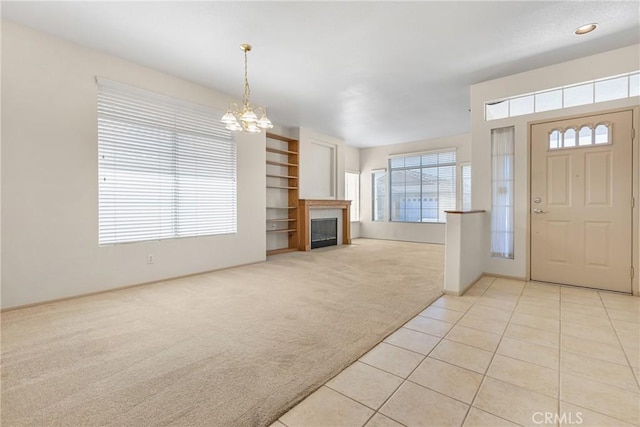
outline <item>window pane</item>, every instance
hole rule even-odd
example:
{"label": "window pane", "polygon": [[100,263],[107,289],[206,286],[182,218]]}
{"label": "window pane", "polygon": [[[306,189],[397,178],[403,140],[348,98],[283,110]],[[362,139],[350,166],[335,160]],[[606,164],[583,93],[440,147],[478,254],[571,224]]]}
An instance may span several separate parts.
{"label": "window pane", "polygon": [[634,74],[629,77],[629,96],[640,96],[640,73],[636,73],[638,74]]}
{"label": "window pane", "polygon": [[504,118],[508,117],[509,109],[509,103],[508,99],[503,101],[499,101],[492,103],[486,103],[485,108],[486,120],[492,120]]}
{"label": "window pane", "polygon": [[567,128],[569,129],[566,129],[563,135],[563,147],[572,147],[576,146],[576,133],[575,129],[571,128]]}
{"label": "window pane", "polygon": [[352,201],[350,209],[350,221],[355,222],[360,221],[360,212],[359,206],[360,200],[359,194],[360,180],[360,176],[358,173],[346,172],[345,175],[345,198]]}
{"label": "window pane", "polygon": [[422,165],[424,166],[428,166],[437,165],[438,163],[438,154],[436,153],[432,153],[434,154],[430,154],[424,155],[422,157]]}
{"label": "window pane", "polygon": [[396,157],[398,158],[394,158],[390,159],[390,167],[393,168],[404,167],[405,163],[404,165],[405,158],[403,157]]}
{"label": "window pane", "polygon": [[555,130],[550,133],[549,140],[549,148],[552,149],[556,149],[561,147],[561,139],[560,141],[561,136],[560,131],[556,130]]}
{"label": "window pane", "polygon": [[534,96],[532,95],[516,98],[510,100],[510,110],[509,115],[512,117],[521,115],[530,114],[534,112]]}
{"label": "window pane", "polygon": [[406,182],[405,189],[405,195],[406,199],[405,208],[405,217],[404,221],[411,222],[420,222],[421,191],[420,183],[421,175],[421,169],[411,169],[406,171],[405,178]]}
{"label": "window pane", "polygon": [[456,163],[456,153],[455,151],[451,151],[449,152],[444,152],[438,153],[438,164],[441,165],[452,165]]}
{"label": "window pane", "polygon": [[562,108],[562,89],[554,90],[554,91],[539,93],[535,95],[535,111],[539,112],[551,110],[558,109]]}
{"label": "window pane", "polygon": [[392,221],[406,221],[406,207],[407,201],[405,192],[406,170],[391,171],[391,194],[390,217]]}
{"label": "window pane", "polygon": [[98,240],[100,245],[206,235],[235,233],[237,224],[236,181],[236,147],[234,137],[218,120],[222,112],[103,79],[98,79],[98,172],[99,176],[98,209]]}
{"label": "window pane", "polygon": [[621,76],[570,85],[557,89],[539,91],[531,95],[522,94],[498,101],[485,103],[485,121],[517,116],[536,112],[540,112],[559,109],[628,97],[640,96],[640,72],[636,72]]}
{"label": "window pane", "polygon": [[589,83],[583,85],[568,87],[564,89],[564,108],[569,107],[589,104],[593,103],[593,83]]}
{"label": "window pane", "polygon": [[596,126],[595,133],[595,144],[605,144],[609,142],[609,130],[608,126],[604,124],[599,124],[601,125]]}
{"label": "window pane", "polygon": [[438,222],[446,222],[446,217],[445,210],[455,210],[456,206],[456,166],[452,165],[453,166],[442,166],[438,168]]}
{"label": "window pane", "polygon": [[383,221],[387,218],[385,217],[386,205],[386,171],[382,170],[383,171],[376,171],[372,172],[372,221]]}
{"label": "window pane", "polygon": [[423,199],[421,220],[424,222],[438,222],[438,183],[439,185],[438,171],[438,167],[432,167],[428,168],[424,168],[422,178],[422,191]]}
{"label": "window pane", "polygon": [[431,153],[420,156],[422,167],[407,168],[407,163],[415,163],[414,156],[405,158],[405,167],[391,167],[391,191],[390,216],[392,221],[413,222],[446,222],[444,210],[454,210],[456,205],[456,151],[451,151],[436,153]]}
{"label": "window pane", "polygon": [[405,157],[404,160],[404,166],[407,167],[413,167],[420,166],[421,160],[421,156],[412,156],[410,157]]}
{"label": "window pane", "polygon": [[491,248],[492,256],[510,259],[514,259],[514,248],[513,227],[514,209],[513,205],[514,197],[513,185],[514,177],[514,127],[492,129],[492,199],[491,222]]}
{"label": "window pane", "polygon": [[598,81],[595,84],[595,98],[596,102],[599,102],[623,98],[627,97],[628,91],[628,76],[608,80]]}
{"label": "window pane", "polygon": [[462,189],[461,208],[463,210],[471,210],[471,165],[466,165],[461,167],[461,178],[462,182],[461,185]]}
{"label": "window pane", "polygon": [[591,145],[592,143],[592,131],[590,127],[588,126],[584,126],[580,129],[579,134],[579,144],[580,146]]}

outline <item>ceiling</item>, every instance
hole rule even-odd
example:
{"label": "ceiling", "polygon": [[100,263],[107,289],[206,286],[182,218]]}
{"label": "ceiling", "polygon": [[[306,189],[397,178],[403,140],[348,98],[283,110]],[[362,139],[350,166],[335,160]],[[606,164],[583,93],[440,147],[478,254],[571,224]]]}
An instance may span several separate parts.
{"label": "ceiling", "polygon": [[[382,2],[187,2],[183,1],[145,2],[20,2],[2,1],[3,18],[205,85],[240,99],[243,86],[243,57],[238,45],[244,41],[254,45],[248,60],[253,103],[266,105],[272,122],[285,126],[306,127],[345,140],[349,146],[368,147],[465,133],[469,131],[469,85],[476,83],[633,44],[640,42],[640,1],[608,1]],[[574,36],[575,27],[595,21],[601,26],[590,35]]]}

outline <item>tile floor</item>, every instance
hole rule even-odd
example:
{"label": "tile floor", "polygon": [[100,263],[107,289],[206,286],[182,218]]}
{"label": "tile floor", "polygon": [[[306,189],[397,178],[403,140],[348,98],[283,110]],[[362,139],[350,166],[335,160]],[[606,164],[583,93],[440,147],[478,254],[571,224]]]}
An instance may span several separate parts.
{"label": "tile floor", "polygon": [[484,277],[462,297],[443,296],[422,312],[275,422],[272,427],[343,426],[530,426],[571,425],[594,426],[640,426],[640,298],[591,290],[496,278]]}

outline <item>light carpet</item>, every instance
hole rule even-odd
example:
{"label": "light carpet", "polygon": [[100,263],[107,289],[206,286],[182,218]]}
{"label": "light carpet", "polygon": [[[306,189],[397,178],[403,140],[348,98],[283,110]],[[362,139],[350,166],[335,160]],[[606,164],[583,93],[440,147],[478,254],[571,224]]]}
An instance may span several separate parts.
{"label": "light carpet", "polygon": [[2,425],[132,426],[163,425],[198,426],[266,426],[427,306],[442,293],[444,252],[442,246],[377,240],[357,239],[352,245],[274,256],[268,262],[2,313]]}

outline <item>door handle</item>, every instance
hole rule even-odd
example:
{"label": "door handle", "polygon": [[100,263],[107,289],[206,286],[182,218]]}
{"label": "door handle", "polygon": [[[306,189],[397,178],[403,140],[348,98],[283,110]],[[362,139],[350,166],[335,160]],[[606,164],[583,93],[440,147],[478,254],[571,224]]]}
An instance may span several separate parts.
{"label": "door handle", "polygon": [[539,208],[535,208],[534,210],[533,208],[533,212],[537,214],[545,213],[549,212]]}

